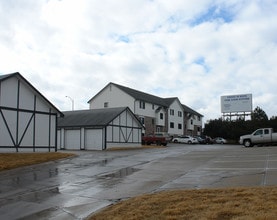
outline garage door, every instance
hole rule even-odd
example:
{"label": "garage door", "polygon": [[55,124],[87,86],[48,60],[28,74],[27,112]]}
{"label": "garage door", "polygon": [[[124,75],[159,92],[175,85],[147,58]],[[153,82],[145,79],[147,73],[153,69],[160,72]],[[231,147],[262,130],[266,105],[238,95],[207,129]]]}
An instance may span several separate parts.
{"label": "garage door", "polygon": [[102,150],[103,142],[103,130],[101,129],[86,129],[85,132],[85,149],[88,150]]}
{"label": "garage door", "polygon": [[77,130],[65,130],[65,149],[70,150],[80,150],[80,131],[79,129]]}

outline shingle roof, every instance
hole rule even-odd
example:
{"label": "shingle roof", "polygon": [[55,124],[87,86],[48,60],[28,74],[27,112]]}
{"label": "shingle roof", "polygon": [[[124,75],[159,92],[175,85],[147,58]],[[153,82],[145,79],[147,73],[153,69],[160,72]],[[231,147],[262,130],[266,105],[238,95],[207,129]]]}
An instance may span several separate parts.
{"label": "shingle roof", "polygon": [[133,114],[129,109],[128,107],[117,107],[119,108],[115,108],[93,109],[87,110],[69,111],[63,112],[64,116],[63,118],[59,118],[58,121],[58,126],[59,128],[64,127],[103,127],[107,125],[114,119],[124,111],[127,109],[129,110],[131,114]]}
{"label": "shingle roof", "polygon": [[204,116],[194,110],[183,104],[182,105],[183,107],[185,112],[186,112],[197,115],[198,116],[202,117]]}
{"label": "shingle roof", "polygon": [[[122,90],[136,99],[148,102],[149,103],[157,104],[165,107],[169,107],[172,103],[174,100],[178,99],[177,97],[165,98],[163,98],[145,93],[140,91],[136,90],[120,85],[113,83],[112,84],[116,86]],[[185,105],[182,104],[184,111],[203,117],[204,116],[194,110]]]}
{"label": "shingle roof", "polygon": [[[126,93],[133,97],[134,99],[144,101],[148,103],[152,103],[166,108],[170,106],[174,100],[178,99],[177,97],[165,98],[163,98],[153,95],[143,92],[127,87],[114,83],[111,82],[106,86],[99,92],[93,97],[88,101],[88,103],[104,90],[104,89],[110,85],[114,85],[115,86]],[[184,111],[198,115],[203,117],[204,116],[200,114],[188,107],[184,105],[181,105],[184,107]]]}
{"label": "shingle roof", "polygon": [[113,83],[111,83],[123,91],[131,96],[137,100],[145,101],[146,102],[155,104],[163,106],[168,107],[168,106],[164,99],[160,97],[156,96],[146,93],[140,91],[127,87]]}

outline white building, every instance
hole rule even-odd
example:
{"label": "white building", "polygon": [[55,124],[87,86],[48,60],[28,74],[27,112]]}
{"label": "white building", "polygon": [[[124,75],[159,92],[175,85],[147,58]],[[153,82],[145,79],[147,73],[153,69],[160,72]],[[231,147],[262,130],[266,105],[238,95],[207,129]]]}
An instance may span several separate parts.
{"label": "white building", "polygon": [[57,118],[64,115],[52,104],[35,88],[19,73],[11,73],[13,74],[1,75],[0,78],[0,148],[5,151],[57,151]]}
{"label": "white building", "polygon": [[202,129],[202,120],[203,116],[185,105],[182,105],[177,97],[169,98],[163,98],[149,94],[113,83],[109,83],[98,93],[88,101],[90,109],[111,108],[128,106],[141,121],[145,127],[145,133],[148,134],[156,132],[164,132],[173,136],[178,135],[197,135],[201,133]]}
{"label": "white building", "polygon": [[128,107],[120,107],[116,108],[110,108],[91,110],[84,110],[63,112],[65,117],[58,119],[58,149],[77,150],[105,150],[112,147],[132,147],[141,146],[141,135],[143,126],[137,118]]}

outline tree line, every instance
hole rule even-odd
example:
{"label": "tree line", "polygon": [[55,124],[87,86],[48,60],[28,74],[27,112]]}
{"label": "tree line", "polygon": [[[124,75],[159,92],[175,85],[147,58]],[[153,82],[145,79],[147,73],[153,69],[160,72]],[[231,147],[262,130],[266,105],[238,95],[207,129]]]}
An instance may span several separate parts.
{"label": "tree line", "polygon": [[273,116],[269,120],[267,115],[261,108],[257,106],[251,114],[251,120],[246,120],[242,117],[239,118],[235,120],[228,119],[226,120],[222,118],[211,120],[207,123],[206,122],[203,134],[208,136],[215,137],[222,137],[226,139],[231,140],[238,141],[239,137],[242,135],[249,134],[259,128],[263,128],[268,127],[273,128],[276,132],[277,130],[277,116]]}

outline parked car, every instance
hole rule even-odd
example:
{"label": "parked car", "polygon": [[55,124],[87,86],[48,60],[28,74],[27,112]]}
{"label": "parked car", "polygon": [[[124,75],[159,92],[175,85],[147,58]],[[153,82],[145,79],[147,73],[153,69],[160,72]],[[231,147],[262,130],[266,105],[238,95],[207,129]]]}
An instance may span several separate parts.
{"label": "parked car", "polygon": [[149,145],[153,144],[166,146],[170,139],[171,138],[158,134],[149,134],[151,135],[143,136],[142,138],[142,142],[143,146],[145,144]]}
{"label": "parked car", "polygon": [[177,143],[183,143],[190,144],[194,144],[198,143],[198,140],[196,138],[189,136],[178,136],[180,137],[176,137],[172,139],[172,142]]}
{"label": "parked car", "polygon": [[227,143],[226,139],[225,139],[221,137],[218,137],[214,139],[214,143],[221,144],[226,144]]}
{"label": "parked car", "polygon": [[259,129],[258,129],[251,134],[240,136],[240,138],[239,143],[244,145],[246,147],[253,147],[254,145],[258,145],[273,144],[277,143],[277,132],[275,132],[274,133],[273,128],[261,128]]}
{"label": "parked car", "polygon": [[214,141],[211,137],[202,135],[203,136],[195,136],[193,137],[197,139],[199,144],[213,144],[214,142]]}
{"label": "parked car", "polygon": [[214,144],[214,141],[210,136],[206,136],[206,140],[205,138],[206,144]]}
{"label": "parked car", "polygon": [[205,138],[203,138],[200,136],[194,136],[194,138],[196,138],[199,144],[206,144],[206,142]]}

